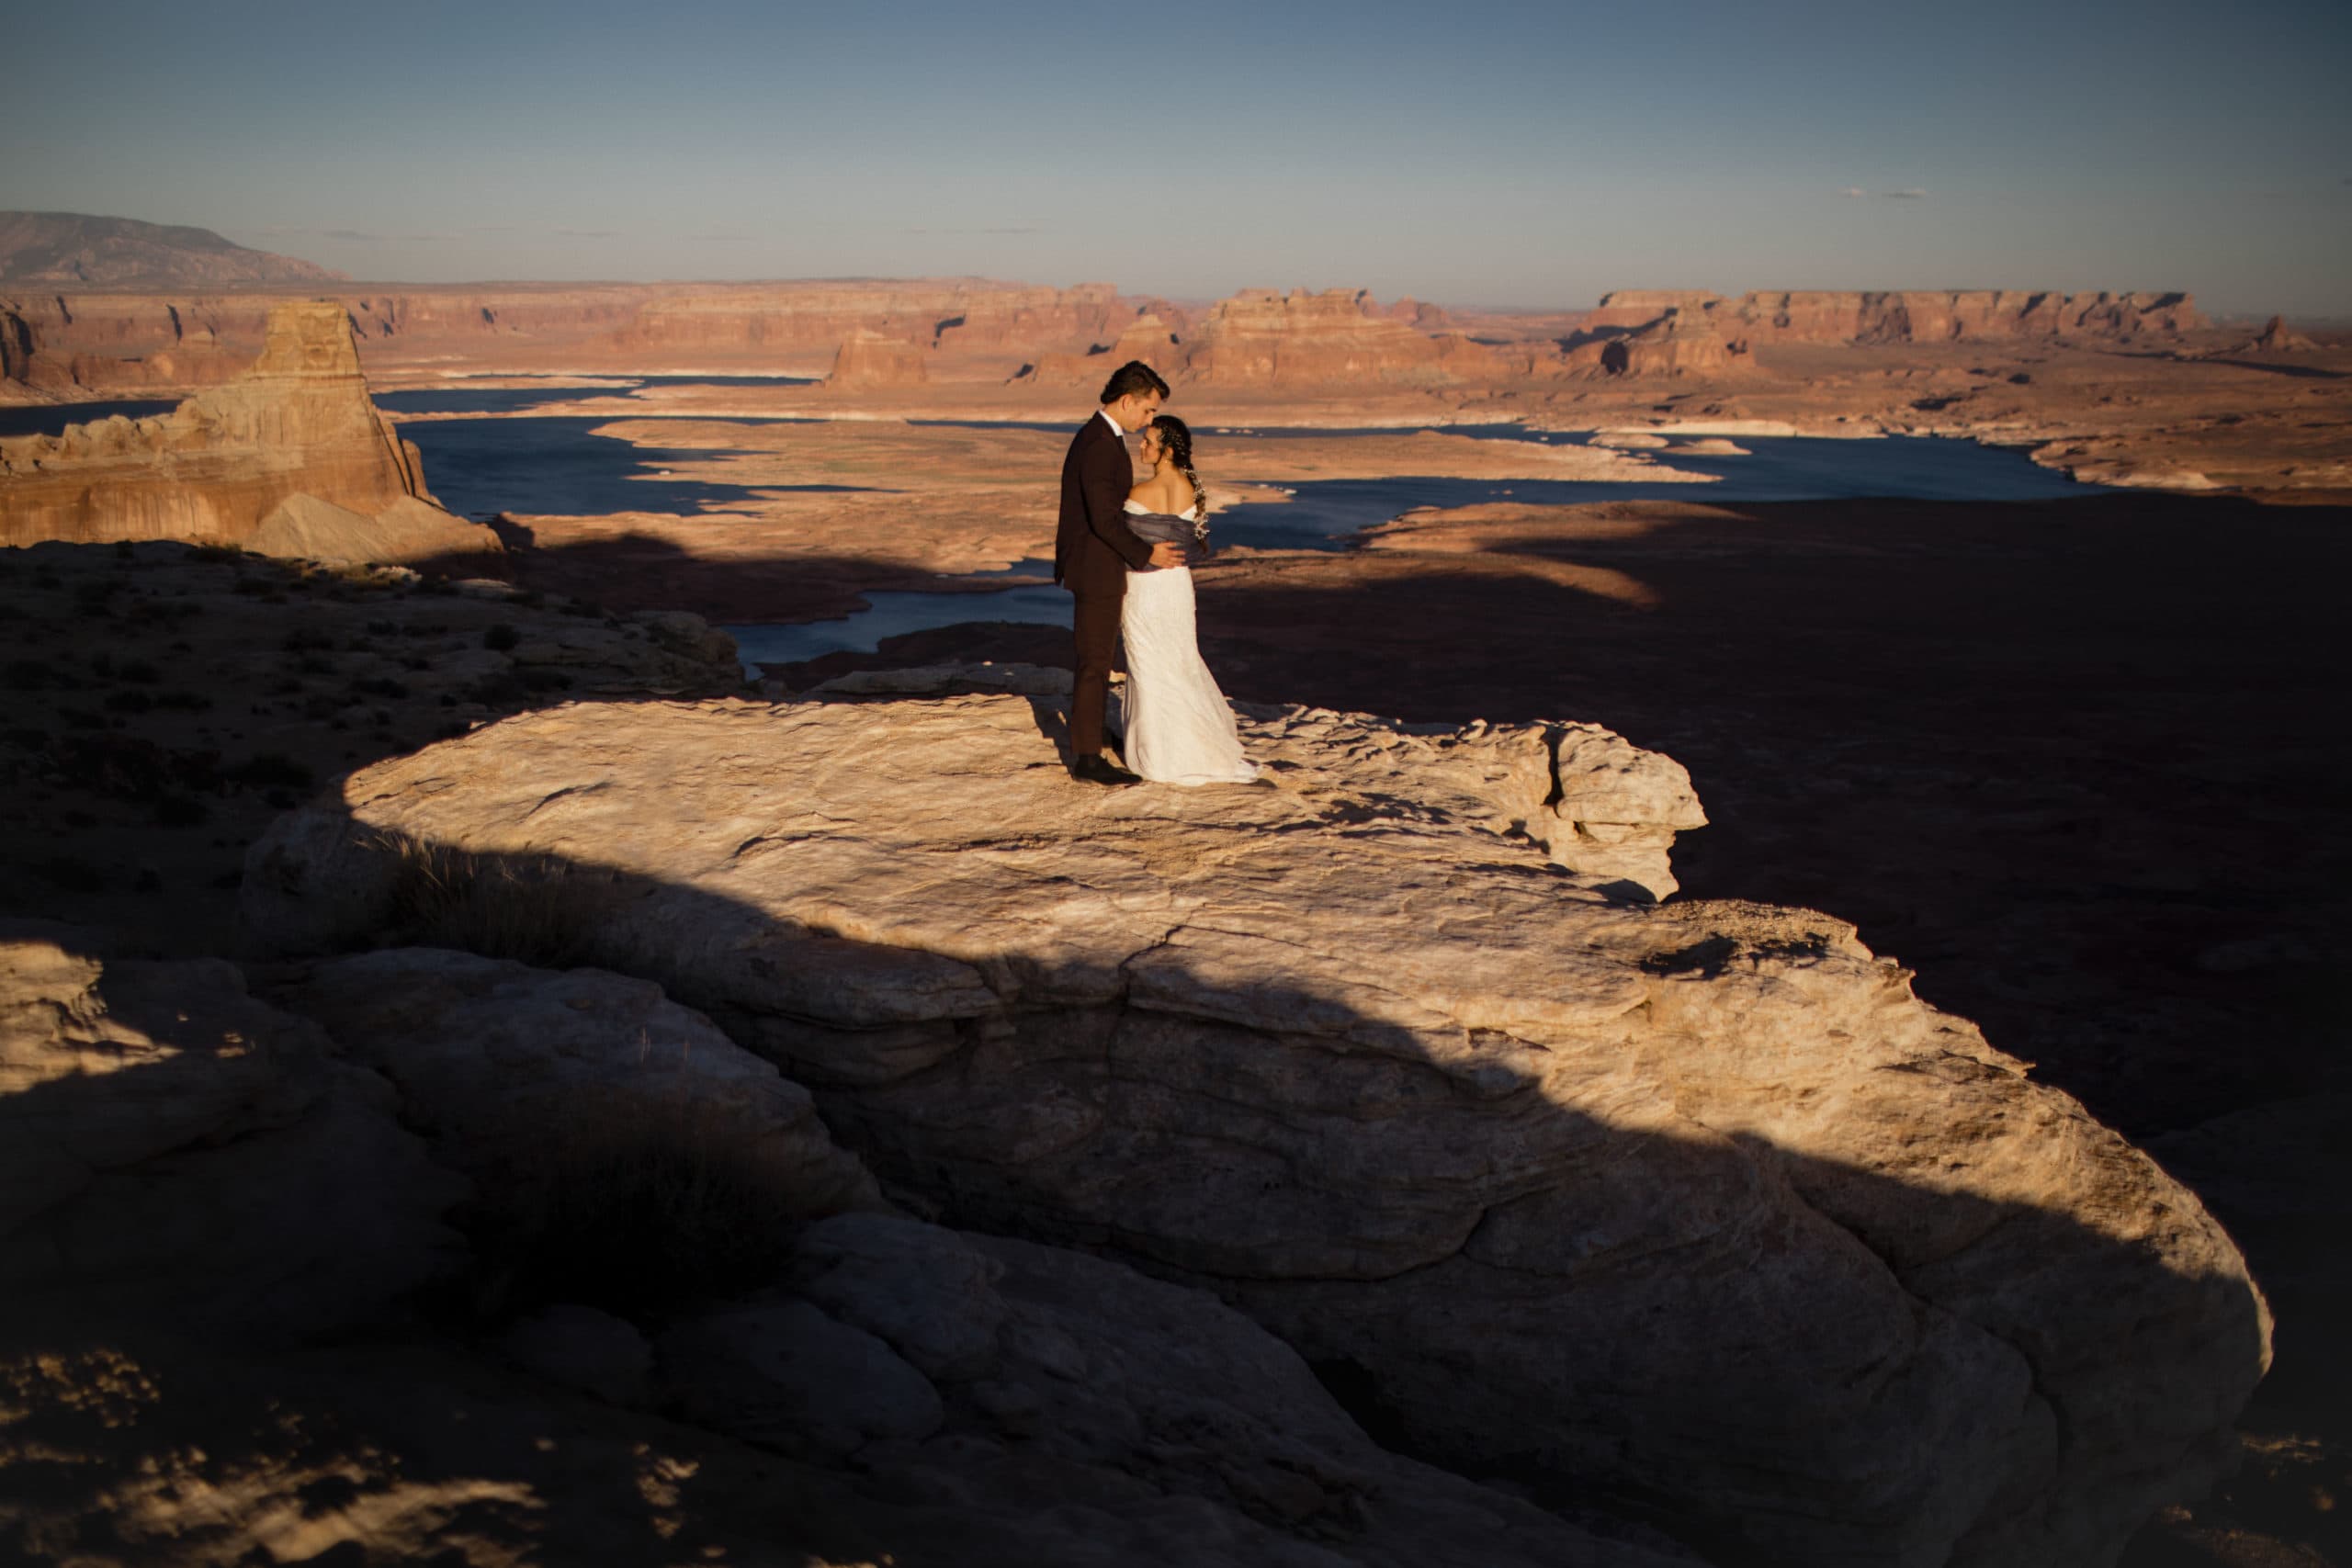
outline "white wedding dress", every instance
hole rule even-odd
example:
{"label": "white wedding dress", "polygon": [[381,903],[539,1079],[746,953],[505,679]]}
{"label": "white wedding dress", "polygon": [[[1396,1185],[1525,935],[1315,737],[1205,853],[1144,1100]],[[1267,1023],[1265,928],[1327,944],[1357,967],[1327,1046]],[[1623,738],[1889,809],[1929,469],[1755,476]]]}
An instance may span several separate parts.
{"label": "white wedding dress", "polygon": [[[1251,782],[1259,772],[1242,751],[1234,714],[1197,649],[1193,577],[1187,567],[1129,571],[1121,622],[1128,676],[1118,710],[1125,764],[1145,780],[1188,785]],[[1125,504],[1130,513],[1150,515],[1149,509],[1131,500]],[[1175,516],[1190,522],[1196,513],[1189,506]]]}

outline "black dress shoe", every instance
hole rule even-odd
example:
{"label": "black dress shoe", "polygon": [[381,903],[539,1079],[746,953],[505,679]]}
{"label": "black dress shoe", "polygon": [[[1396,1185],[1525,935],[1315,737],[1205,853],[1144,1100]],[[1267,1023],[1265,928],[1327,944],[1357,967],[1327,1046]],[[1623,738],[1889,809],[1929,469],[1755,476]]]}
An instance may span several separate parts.
{"label": "black dress shoe", "polygon": [[1133,785],[1142,782],[1138,775],[1114,765],[1100,755],[1080,758],[1070,768],[1073,779],[1113,786]]}

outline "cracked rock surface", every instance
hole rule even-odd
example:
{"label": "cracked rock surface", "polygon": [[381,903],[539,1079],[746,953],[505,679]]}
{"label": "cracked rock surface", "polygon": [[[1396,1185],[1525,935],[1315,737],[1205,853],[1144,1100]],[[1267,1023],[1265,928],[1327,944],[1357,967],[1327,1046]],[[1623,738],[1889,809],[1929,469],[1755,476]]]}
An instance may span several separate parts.
{"label": "cracked rock surface", "polygon": [[2102,1560],[2155,1505],[2201,1486],[2222,1461],[2229,1422],[2267,1363],[2267,1317],[2233,1245],[2188,1192],[1967,1023],[1918,1002],[1905,973],[1827,915],[1746,905],[1631,902],[1618,874],[1561,866],[1540,815],[1572,799],[1547,759],[1611,755],[1605,730],[1476,727],[1436,735],[1317,710],[1261,710],[1243,732],[1275,788],[1098,790],[1070,783],[1057,759],[1052,705],[1015,694],[880,702],[655,704],[543,710],[353,774],[334,795],[283,818],[248,856],[243,910],[258,934],[288,948],[362,941],[414,916],[407,881],[424,854],[471,898],[469,930],[502,903],[526,905],[597,964],[653,979],[814,1090],[828,1122],[897,1196],[956,1225],[1103,1250],[1214,1290],[1288,1341],[1413,1452],[1474,1474],[1514,1473],[1543,1495],[1642,1506],[1723,1556],[1788,1562],[2051,1564]]}

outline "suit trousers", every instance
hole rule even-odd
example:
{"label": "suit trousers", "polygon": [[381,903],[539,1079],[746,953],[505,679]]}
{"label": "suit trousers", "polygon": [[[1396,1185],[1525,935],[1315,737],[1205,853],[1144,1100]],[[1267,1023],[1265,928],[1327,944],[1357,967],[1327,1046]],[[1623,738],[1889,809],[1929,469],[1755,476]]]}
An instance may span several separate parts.
{"label": "suit trousers", "polygon": [[1119,639],[1125,585],[1123,573],[1109,585],[1082,587],[1073,583],[1073,694],[1069,730],[1073,761],[1098,755],[1103,747],[1109,679]]}

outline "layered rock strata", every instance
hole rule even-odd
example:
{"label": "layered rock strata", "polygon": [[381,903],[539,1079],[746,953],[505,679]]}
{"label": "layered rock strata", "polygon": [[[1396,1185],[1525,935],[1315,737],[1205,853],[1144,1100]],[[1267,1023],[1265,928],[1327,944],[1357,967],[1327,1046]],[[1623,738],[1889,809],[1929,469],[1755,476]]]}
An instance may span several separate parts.
{"label": "layered rock strata", "polygon": [[1650,906],[1552,862],[1532,840],[1518,730],[1424,732],[1305,710],[1250,721],[1243,734],[1274,788],[1090,792],[1058,767],[1051,704],[1008,694],[931,701],[655,705],[539,712],[355,774],[336,795],[283,819],[248,855],[244,912],[263,938],[293,947],[360,940],[385,924],[413,845],[453,858],[476,897],[562,915],[597,962],[655,979],[814,1089],[829,1122],[885,1179],[959,1224],[1111,1250],[1215,1289],[1290,1342],[1419,1450],[1461,1469],[1644,1506],[1740,1560],[1815,1563],[2054,1564],[2102,1560],[2156,1503],[2199,1487],[2226,1461],[2230,1422],[2267,1361],[2267,1316],[2233,1247],[2188,1191],[1966,1024],[1919,1003],[1902,972],[1827,916],[1738,905]]}
{"label": "layered rock strata", "polygon": [[1566,354],[1566,368],[1586,376],[1693,377],[1718,379],[1755,369],[1746,341],[1727,342],[1707,311],[1671,306],[1660,317],[1626,334],[1584,342]]}
{"label": "layered rock strata", "polygon": [[831,389],[856,389],[919,385],[929,378],[922,348],[873,331],[857,329],[841,344],[824,384]]}
{"label": "layered rock strata", "polygon": [[190,399],[170,413],[132,422],[120,416],[67,428],[63,434],[0,441],[0,544],[170,539],[244,546],[266,552],[390,562],[499,551],[493,533],[440,512],[425,491],[418,455],[370,402],[345,314],[329,301],[278,306],[262,355],[237,381]]}
{"label": "layered rock strata", "polygon": [[1502,362],[1465,338],[1440,339],[1377,310],[1366,290],[1340,288],[1313,293],[1299,288],[1287,295],[1266,289],[1245,290],[1213,306],[1185,344],[1184,371],[1190,379],[1213,388],[1334,386],[1393,383],[1424,386],[1474,378],[1481,369],[1491,377]]}
{"label": "layered rock strata", "polygon": [[2176,292],[2064,293],[2028,290],[1752,291],[1733,299],[1701,291],[1623,290],[1606,294],[1587,324],[1590,328],[1636,328],[1659,321],[1670,312],[1704,313],[1732,338],[1765,342],[1918,344],[1991,338],[2126,338],[2150,333],[2171,335],[2203,330],[2210,324],[2188,294]]}

